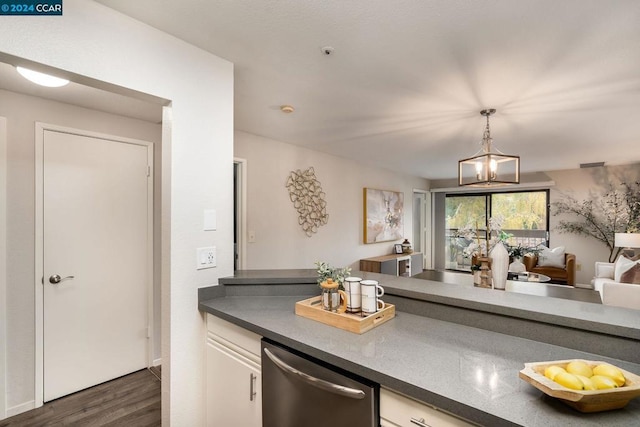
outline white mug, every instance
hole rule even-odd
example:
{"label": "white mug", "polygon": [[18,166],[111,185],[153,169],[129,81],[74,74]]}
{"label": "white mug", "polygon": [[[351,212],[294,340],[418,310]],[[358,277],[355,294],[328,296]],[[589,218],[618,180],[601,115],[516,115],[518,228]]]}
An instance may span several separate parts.
{"label": "white mug", "polygon": [[363,280],[360,282],[361,294],[361,306],[362,314],[366,315],[374,313],[384,308],[385,304],[379,297],[384,296],[384,288],[378,284],[378,282],[374,280]]}
{"label": "white mug", "polygon": [[347,312],[355,313],[359,313],[361,310],[361,286],[360,284],[362,279],[358,277],[346,277],[343,283],[347,297]]}

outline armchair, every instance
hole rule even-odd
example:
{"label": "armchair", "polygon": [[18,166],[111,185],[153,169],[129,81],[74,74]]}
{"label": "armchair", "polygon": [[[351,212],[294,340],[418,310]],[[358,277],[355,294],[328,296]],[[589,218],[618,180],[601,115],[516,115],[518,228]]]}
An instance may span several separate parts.
{"label": "armchair", "polygon": [[538,256],[530,254],[523,257],[523,262],[525,265],[527,271],[545,275],[550,277],[553,282],[574,286],[576,282],[576,258],[575,254],[565,253],[565,268],[542,266],[538,266]]}

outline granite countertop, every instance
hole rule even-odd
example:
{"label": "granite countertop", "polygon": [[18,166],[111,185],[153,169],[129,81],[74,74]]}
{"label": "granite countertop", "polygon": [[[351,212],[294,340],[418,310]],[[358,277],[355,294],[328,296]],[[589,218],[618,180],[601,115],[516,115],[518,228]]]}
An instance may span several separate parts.
{"label": "granite countertop", "polygon": [[[383,286],[387,295],[392,295],[468,309],[492,313],[572,328],[582,329],[625,338],[640,340],[640,311],[563,299],[478,288],[473,286],[471,275],[459,275],[463,278],[455,282],[445,282],[399,277],[369,272],[353,271],[352,276],[377,280]],[[317,274],[314,269],[293,269],[289,270],[246,270],[236,272],[234,276],[220,279],[220,284],[241,288],[245,287],[245,294],[252,294],[251,287],[258,285],[289,284],[316,284]],[[575,289],[580,292],[585,289]]]}
{"label": "granite countertop", "polygon": [[[482,425],[563,426],[621,426],[640,425],[640,399],[634,399],[623,409],[604,413],[583,414],[542,393],[518,377],[518,371],[528,362],[578,358],[607,361],[631,372],[640,373],[639,364],[481,329],[399,311],[394,319],[360,336],[295,315],[294,303],[305,298],[301,295],[287,296],[287,289],[265,293],[259,289],[261,283],[282,283],[277,273],[266,274],[262,281],[258,276],[265,273],[242,273],[235,279],[220,280],[227,286],[215,286],[201,292],[199,308],[277,342],[379,383],[383,386],[400,392]],[[312,274],[288,282],[313,290],[316,276]],[[414,292],[412,283],[403,283],[404,292]],[[386,282],[390,292],[397,279]],[[236,286],[247,289],[239,292]]]}

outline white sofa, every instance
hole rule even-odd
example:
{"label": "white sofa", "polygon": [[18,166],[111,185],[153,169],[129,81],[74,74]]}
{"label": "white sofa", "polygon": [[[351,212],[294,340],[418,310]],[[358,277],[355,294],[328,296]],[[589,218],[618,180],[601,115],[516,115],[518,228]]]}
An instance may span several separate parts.
{"label": "white sofa", "polygon": [[595,276],[592,282],[593,288],[600,292],[603,304],[640,310],[640,285],[636,284],[619,283],[614,281],[614,263],[595,262]]}

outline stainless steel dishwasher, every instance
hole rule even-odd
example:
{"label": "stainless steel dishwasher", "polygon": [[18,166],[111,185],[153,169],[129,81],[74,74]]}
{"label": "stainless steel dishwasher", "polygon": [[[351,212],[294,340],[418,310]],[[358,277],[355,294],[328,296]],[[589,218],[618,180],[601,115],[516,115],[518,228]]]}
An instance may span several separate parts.
{"label": "stainless steel dishwasher", "polygon": [[347,373],[341,373],[334,367],[295,353],[279,345],[274,344],[262,339],[262,403],[263,427],[375,427],[379,425],[379,385]]}

